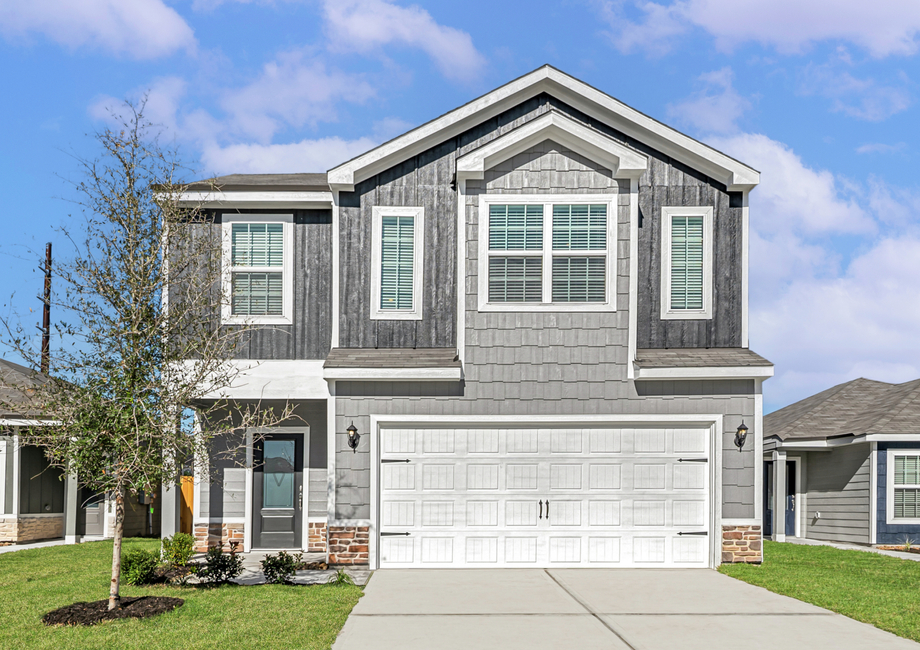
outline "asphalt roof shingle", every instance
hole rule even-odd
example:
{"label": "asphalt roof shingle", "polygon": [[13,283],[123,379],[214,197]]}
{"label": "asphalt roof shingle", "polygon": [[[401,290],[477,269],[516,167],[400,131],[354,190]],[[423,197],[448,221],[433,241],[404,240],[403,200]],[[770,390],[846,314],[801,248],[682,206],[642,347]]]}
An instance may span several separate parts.
{"label": "asphalt roof shingle", "polygon": [[455,348],[388,348],[384,349],[364,348],[336,348],[331,350],[324,364],[324,368],[447,368],[462,367]]}
{"label": "asphalt roof shingle", "polygon": [[893,384],[861,378],[833,387],[764,416],[764,437],[776,436],[782,439],[825,439],[838,436],[870,434],[903,434],[920,432],[920,379],[900,384]]}
{"label": "asphalt roof shingle", "polygon": [[745,348],[670,348],[668,349],[637,349],[635,364],[641,368],[661,368],[710,367],[728,367],[773,366],[771,362],[750,350]]}
{"label": "asphalt roof shingle", "polygon": [[30,388],[44,382],[47,378],[41,374],[21,365],[5,360],[0,358],[0,418],[13,418],[34,415],[29,408],[29,399],[28,394],[23,392]]}
{"label": "asphalt roof shingle", "polygon": [[287,174],[233,174],[192,182],[187,189],[197,191],[215,189],[225,191],[330,191],[326,173],[291,173]]}

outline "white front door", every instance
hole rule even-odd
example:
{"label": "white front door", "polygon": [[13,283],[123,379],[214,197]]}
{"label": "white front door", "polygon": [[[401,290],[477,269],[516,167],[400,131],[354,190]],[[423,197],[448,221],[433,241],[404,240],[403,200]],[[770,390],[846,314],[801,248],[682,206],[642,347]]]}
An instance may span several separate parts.
{"label": "white front door", "polygon": [[657,428],[381,429],[379,547],[380,567],[589,566],[615,566],[706,567],[710,565],[709,428]]}

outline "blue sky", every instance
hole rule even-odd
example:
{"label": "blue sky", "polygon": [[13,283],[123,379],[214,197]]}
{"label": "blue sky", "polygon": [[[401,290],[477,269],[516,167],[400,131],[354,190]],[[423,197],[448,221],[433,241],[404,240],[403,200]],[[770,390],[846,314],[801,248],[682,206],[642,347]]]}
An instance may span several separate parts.
{"label": "blue sky", "polygon": [[900,383],[920,376],[920,196],[918,106],[920,71],[920,4],[912,0],[567,0],[521,4],[479,1],[411,3],[404,0],[79,0],[9,0],[0,4],[0,58],[5,100],[0,105],[0,175],[4,208],[0,241],[0,306],[8,314],[10,297],[27,324],[41,281],[30,252],[53,240],[62,256],[68,247],[52,227],[73,222],[73,194],[65,179],[78,179],[74,156],[93,155],[92,132],[105,124],[107,108],[148,91],[148,116],[163,125],[201,176],[234,172],[321,171],[548,62],[641,110],[762,170],[762,183],[751,197],[751,347],[776,363],[776,376],[764,385],[768,411],[857,376]]}

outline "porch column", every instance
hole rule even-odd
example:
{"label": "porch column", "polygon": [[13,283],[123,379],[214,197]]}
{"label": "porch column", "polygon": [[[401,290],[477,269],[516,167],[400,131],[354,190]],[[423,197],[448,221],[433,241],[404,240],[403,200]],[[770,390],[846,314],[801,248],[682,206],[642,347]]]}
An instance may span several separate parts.
{"label": "porch column", "polygon": [[774,541],[785,542],[785,521],[786,489],[787,485],[786,478],[786,451],[773,451],[773,537]]}
{"label": "porch column", "polygon": [[64,530],[65,544],[73,544],[77,543],[77,524],[80,488],[76,474],[70,472],[67,477],[65,485],[64,524]]}
{"label": "porch column", "polygon": [[180,507],[179,500],[181,493],[180,487],[170,480],[161,486],[160,500],[161,514],[161,538],[171,537],[180,530]]}

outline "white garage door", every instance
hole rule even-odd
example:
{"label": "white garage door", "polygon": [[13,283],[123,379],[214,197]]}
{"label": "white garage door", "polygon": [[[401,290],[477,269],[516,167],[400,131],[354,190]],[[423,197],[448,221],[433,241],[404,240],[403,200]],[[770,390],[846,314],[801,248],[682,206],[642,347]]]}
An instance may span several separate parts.
{"label": "white garage door", "polygon": [[660,428],[610,429],[531,429],[382,429],[381,436],[379,551],[380,567],[517,567],[616,566],[709,567],[709,430]]}

